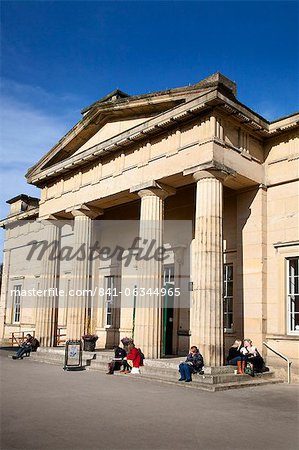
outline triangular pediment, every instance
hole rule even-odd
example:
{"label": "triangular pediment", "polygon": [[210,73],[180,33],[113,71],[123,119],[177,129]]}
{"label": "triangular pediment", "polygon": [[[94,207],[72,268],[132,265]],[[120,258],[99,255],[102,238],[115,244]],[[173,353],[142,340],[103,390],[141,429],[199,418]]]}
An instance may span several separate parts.
{"label": "triangular pediment", "polygon": [[132,115],[131,111],[123,112],[121,114],[111,111],[112,112],[100,114],[96,119],[92,121],[77,132],[73,139],[60,149],[57,153],[53,153],[52,157],[49,158],[41,168],[48,168],[57,163],[67,159],[88,149],[95,145],[105,141],[112,137],[116,136],[122,132],[128,130],[154,116],[155,115],[148,112],[142,112]]}
{"label": "triangular pediment", "polygon": [[117,96],[115,100],[115,94],[119,91],[115,91],[106,97],[104,102],[100,101],[84,110],[83,111],[83,117],[53,148],[34,166],[28,172],[26,177],[30,179],[38,173],[54,165],[90,148],[138,125],[182,103],[182,99],[168,97],[162,100],[158,98],[154,102],[142,101],[130,101],[130,97]]}
{"label": "triangular pediment", "polygon": [[142,123],[152,116],[140,116],[142,117],[129,118],[121,120],[109,121],[105,124],[89,139],[73,154],[76,155],[96,145],[106,141],[111,138],[116,136]]}
{"label": "triangular pediment", "polygon": [[109,141],[118,136],[121,140],[121,135],[127,133],[130,129],[134,135],[134,128],[153,119],[179,107],[183,104],[220,86],[225,89],[226,94],[233,97],[235,92],[235,84],[219,73],[217,73],[193,85],[140,95],[130,96],[124,92],[116,89],[89,106],[82,110],[83,117],[37,164],[28,170],[26,177],[28,182],[36,184],[34,180],[42,179],[46,173],[55,176],[59,164],[64,162],[71,167],[73,163],[71,159],[78,158],[81,153],[83,160],[85,155],[95,146],[101,145],[106,141],[109,148]]}
{"label": "triangular pediment", "polygon": [[130,97],[128,94],[118,89],[115,90],[109,93],[97,101],[87,107],[83,108],[81,111],[82,114],[84,114],[88,112],[91,108],[102,103],[110,101],[115,101],[121,99]]}

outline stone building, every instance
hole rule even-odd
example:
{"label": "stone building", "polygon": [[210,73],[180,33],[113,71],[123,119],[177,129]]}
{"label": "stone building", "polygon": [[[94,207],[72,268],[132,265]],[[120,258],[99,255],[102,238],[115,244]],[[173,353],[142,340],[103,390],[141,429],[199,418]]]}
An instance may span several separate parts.
{"label": "stone building", "polygon": [[[132,336],[148,357],[158,358],[166,354],[184,354],[191,343],[199,346],[208,365],[222,365],[226,349],[237,338],[251,338],[267,358],[267,363],[281,368],[286,363],[263,346],[263,342],[292,358],[294,369],[298,374],[299,302],[298,176],[299,113],[269,122],[236,99],[236,83],[217,73],[193,85],[135,96],[116,90],[83,110],[81,119],[26,175],[27,181],[41,189],[40,200],[22,194],[9,200],[10,212],[1,222],[6,231],[0,317],[1,339],[6,342],[14,332],[34,331],[44,346],[58,345],[62,337],[78,339],[86,332],[98,334],[97,348],[108,348],[125,336]],[[45,240],[45,232],[48,241],[54,241],[65,247],[71,242],[76,250],[83,242],[89,247],[95,234],[102,245],[112,246],[117,241],[128,255],[137,250],[129,247],[133,236],[165,246],[169,258],[137,261],[133,257],[129,265],[109,257],[101,260],[78,259],[58,261],[49,257],[50,248],[45,250],[42,261],[35,256],[28,260],[28,242]],[[63,288],[66,293],[73,287],[84,289],[95,286],[104,289],[104,294],[94,299],[60,296],[58,292],[30,298],[29,289]],[[177,296],[170,299],[161,288],[166,285],[180,288]],[[142,288],[159,290],[153,299],[135,292]],[[189,240],[181,230],[180,223],[191,223]],[[107,288],[117,288],[117,299],[113,300]],[[120,229],[112,231],[115,224],[120,224]]]}

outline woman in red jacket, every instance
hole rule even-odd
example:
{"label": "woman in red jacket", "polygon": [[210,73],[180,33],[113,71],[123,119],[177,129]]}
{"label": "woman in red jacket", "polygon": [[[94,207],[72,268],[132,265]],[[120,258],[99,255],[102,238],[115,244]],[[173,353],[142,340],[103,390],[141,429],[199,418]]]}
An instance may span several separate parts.
{"label": "woman in red jacket", "polygon": [[134,374],[139,374],[140,372],[139,368],[141,364],[141,356],[139,350],[135,347],[134,343],[128,345],[128,352],[127,359],[128,363],[132,368],[131,373]]}

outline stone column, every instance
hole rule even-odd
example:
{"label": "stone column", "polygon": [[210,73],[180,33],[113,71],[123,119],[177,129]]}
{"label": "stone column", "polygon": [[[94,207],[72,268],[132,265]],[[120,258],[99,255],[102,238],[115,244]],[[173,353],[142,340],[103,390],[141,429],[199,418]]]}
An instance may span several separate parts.
{"label": "stone column", "polygon": [[[136,286],[138,273],[138,265],[136,259],[136,254],[138,250],[128,249],[123,254],[123,258],[121,272],[121,290],[120,321],[120,340],[127,336],[131,336],[133,327],[134,311],[134,295],[126,296],[126,290],[133,293]],[[128,260],[125,259],[128,257]]]}
{"label": "stone column", "polygon": [[35,333],[36,338],[40,341],[41,346],[49,347],[56,345],[57,331],[58,301],[59,279],[59,259],[60,237],[60,229],[61,229],[59,221],[51,220],[53,221],[45,221],[45,238],[48,243],[47,248],[43,256],[42,262],[41,283],[40,288],[43,292],[43,296],[37,298],[36,324]]}
{"label": "stone column", "polygon": [[73,244],[74,248],[73,253],[78,255],[73,259],[73,264],[71,284],[71,293],[67,315],[67,339],[81,339],[81,337],[87,330],[88,308],[88,295],[79,294],[78,291],[89,290],[91,285],[90,281],[90,261],[88,253],[91,243],[91,218],[87,216],[79,211],[74,211],[74,239]]}
{"label": "stone column", "polygon": [[195,223],[195,235],[193,251],[193,293],[190,314],[191,336],[191,345],[198,345],[203,355],[206,366],[218,366],[223,364],[223,303],[222,290],[223,253],[222,230],[223,188],[222,183],[217,177],[217,173],[214,174],[206,171],[200,171],[193,175],[197,183]]}
{"label": "stone column", "polygon": [[166,190],[155,187],[140,190],[138,194],[141,198],[140,229],[139,235],[141,239],[140,244],[143,256],[151,245],[150,259],[139,261],[138,280],[138,289],[140,293],[142,288],[146,292],[153,291],[160,293],[157,295],[151,295],[147,294],[143,296],[138,295],[136,299],[134,338],[136,345],[141,348],[147,358],[159,358],[161,354],[161,328],[162,306],[161,290],[162,286],[162,275],[163,263],[161,259],[154,257],[155,252],[163,243],[163,213],[164,199],[170,194]]}
{"label": "stone column", "polygon": [[90,295],[87,291],[91,290],[91,265],[90,250],[92,242],[92,219],[102,213],[98,210],[92,210],[82,205],[80,207],[72,209],[71,212],[74,217],[74,223],[73,254],[76,255],[73,260],[72,276],[71,283],[71,292],[67,316],[67,339],[77,340],[81,339],[82,335],[88,331],[88,325],[90,302]]}

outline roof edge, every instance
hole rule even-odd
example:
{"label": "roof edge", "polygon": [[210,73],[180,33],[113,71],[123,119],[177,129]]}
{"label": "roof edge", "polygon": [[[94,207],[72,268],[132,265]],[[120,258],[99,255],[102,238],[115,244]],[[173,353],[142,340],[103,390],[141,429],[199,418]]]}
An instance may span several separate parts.
{"label": "roof edge", "polygon": [[29,196],[26,194],[20,194],[6,201],[7,204],[11,204],[17,202],[15,201],[21,200],[26,202],[27,201],[34,202],[38,202],[41,200],[38,198]]}

